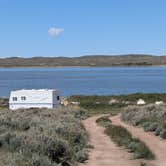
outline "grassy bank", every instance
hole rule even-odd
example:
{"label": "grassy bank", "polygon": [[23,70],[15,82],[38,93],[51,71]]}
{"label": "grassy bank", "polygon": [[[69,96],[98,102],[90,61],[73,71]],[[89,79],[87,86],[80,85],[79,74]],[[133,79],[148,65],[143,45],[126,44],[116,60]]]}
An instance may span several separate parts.
{"label": "grassy bank", "polygon": [[138,99],[143,99],[147,104],[151,103],[155,103],[157,101],[161,101],[166,102],[166,95],[165,93],[161,94],[156,93],[146,94],[141,93],[137,93],[135,94],[124,95],[120,95],[114,96],[115,95],[109,96],[72,96],[67,100],[72,101],[79,102],[81,107],[87,110],[90,116],[92,115],[99,114],[107,113],[116,114],[122,111],[122,109],[130,105],[136,105]]}
{"label": "grassy bank", "polygon": [[50,166],[72,166],[77,165],[77,162],[82,162],[87,159],[86,147],[88,140],[88,136],[81,122],[83,112],[77,108],[73,107],[66,107],[66,108],[55,110],[38,109],[20,110],[14,111],[0,110],[0,165],[11,166]]}
{"label": "grassy bank", "polygon": [[149,105],[140,107],[136,106],[130,106],[128,107],[122,112],[121,119],[126,122],[132,125],[139,126],[143,127],[145,131],[149,131],[154,132],[155,135],[159,135],[161,138],[166,139],[166,105],[157,105],[151,104]]}
{"label": "grassy bank", "polygon": [[154,155],[150,150],[143,142],[136,138],[133,138],[131,134],[124,128],[120,126],[118,126],[112,125],[112,124],[108,117],[102,117],[96,120],[97,125],[98,124],[104,127],[105,127],[105,132],[117,145],[126,147],[130,152],[134,153],[134,158],[152,159],[154,159]]}

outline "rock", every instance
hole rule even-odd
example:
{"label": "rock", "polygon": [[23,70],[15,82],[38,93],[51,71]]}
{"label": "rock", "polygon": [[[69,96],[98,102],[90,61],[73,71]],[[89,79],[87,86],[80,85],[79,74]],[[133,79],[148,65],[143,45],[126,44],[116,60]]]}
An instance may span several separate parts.
{"label": "rock", "polygon": [[155,104],[157,105],[161,105],[165,103],[162,101],[156,101]]}
{"label": "rock", "polygon": [[68,101],[64,101],[63,104],[65,106],[67,106],[69,104]]}
{"label": "rock", "polygon": [[137,105],[145,105],[146,103],[143,99],[139,99],[137,102]]}
{"label": "rock", "polygon": [[129,105],[131,103],[128,101],[122,101],[122,105],[123,104]]}
{"label": "rock", "polygon": [[75,105],[79,105],[80,103],[81,102],[76,102],[72,101],[71,104]]}
{"label": "rock", "polygon": [[119,103],[119,101],[115,99],[111,99],[108,104],[110,105],[113,104]]}
{"label": "rock", "polygon": [[61,104],[65,106],[67,106],[69,103],[67,99],[68,98],[62,97],[61,100]]}

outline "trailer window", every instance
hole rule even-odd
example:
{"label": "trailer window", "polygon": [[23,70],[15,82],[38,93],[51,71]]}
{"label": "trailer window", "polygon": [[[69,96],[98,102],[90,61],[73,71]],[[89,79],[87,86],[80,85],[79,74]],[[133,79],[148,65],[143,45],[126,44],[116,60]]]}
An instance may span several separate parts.
{"label": "trailer window", "polygon": [[17,101],[17,97],[13,97],[13,99],[12,97],[13,101]]}
{"label": "trailer window", "polygon": [[27,97],[23,96],[22,95],[21,100],[26,100],[26,98]]}
{"label": "trailer window", "polygon": [[60,100],[60,98],[61,97],[57,96],[57,100]]}

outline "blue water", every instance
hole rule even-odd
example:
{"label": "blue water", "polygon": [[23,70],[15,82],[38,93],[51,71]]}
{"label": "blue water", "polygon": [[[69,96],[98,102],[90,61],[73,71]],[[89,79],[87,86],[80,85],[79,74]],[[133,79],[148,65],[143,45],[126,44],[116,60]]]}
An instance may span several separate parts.
{"label": "blue water", "polygon": [[70,95],[82,94],[87,95],[103,95],[122,94],[126,94],[140,92],[162,92],[162,93],[166,92],[166,67],[111,67],[107,68],[27,68],[5,69],[0,69],[0,97],[8,97],[11,90],[22,89],[32,89],[49,88],[60,89],[63,95],[67,96]]}

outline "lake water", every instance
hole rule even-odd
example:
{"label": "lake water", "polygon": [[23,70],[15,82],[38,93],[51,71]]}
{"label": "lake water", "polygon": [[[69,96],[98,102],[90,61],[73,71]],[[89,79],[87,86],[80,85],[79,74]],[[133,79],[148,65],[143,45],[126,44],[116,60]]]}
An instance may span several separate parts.
{"label": "lake water", "polygon": [[11,90],[22,89],[31,89],[52,88],[61,90],[63,96],[80,94],[87,95],[103,95],[122,94],[126,94],[140,92],[162,92],[162,93],[166,92],[166,67],[120,67],[98,68],[90,68],[85,68],[28,68],[0,69],[0,97],[8,97]]}

